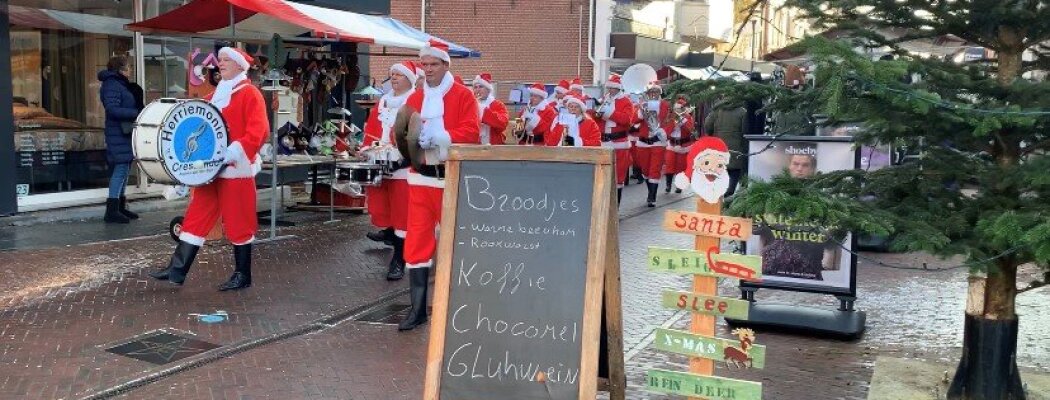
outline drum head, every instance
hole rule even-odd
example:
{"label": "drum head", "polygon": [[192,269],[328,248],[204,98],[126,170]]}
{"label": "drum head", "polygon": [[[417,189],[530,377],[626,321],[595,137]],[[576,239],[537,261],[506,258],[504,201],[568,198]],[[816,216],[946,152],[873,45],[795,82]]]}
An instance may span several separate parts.
{"label": "drum head", "polygon": [[165,168],[174,179],[187,186],[197,186],[209,183],[219,174],[223,166],[229,136],[227,126],[219,109],[211,104],[201,100],[190,100],[175,105],[167,114],[160,125],[160,154]]}

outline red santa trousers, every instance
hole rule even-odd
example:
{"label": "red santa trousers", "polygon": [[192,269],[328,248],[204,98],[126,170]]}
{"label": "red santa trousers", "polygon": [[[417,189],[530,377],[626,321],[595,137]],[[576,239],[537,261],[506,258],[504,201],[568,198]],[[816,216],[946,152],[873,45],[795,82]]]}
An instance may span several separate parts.
{"label": "red santa trousers", "polygon": [[663,170],[664,174],[676,174],[685,171],[688,151],[693,142],[691,140],[677,146],[669,145],[664,152],[665,157]]}
{"label": "red santa trousers", "polygon": [[366,205],[373,225],[379,228],[393,228],[397,237],[406,238],[408,219],[408,208],[409,188],[406,179],[384,179],[379,186],[366,188]]}
{"label": "red santa trousers", "polygon": [[432,266],[437,244],[437,228],[441,219],[444,181],[436,178],[427,177],[414,172],[410,172],[408,183],[409,198],[408,205],[408,217],[407,236],[404,247],[404,258],[407,268],[428,268]]}
{"label": "red santa trousers", "polygon": [[643,176],[647,179],[649,183],[660,183],[660,179],[665,157],[664,152],[666,147],[662,146],[651,146],[647,147],[635,146],[636,158],[635,162],[641,170]]}
{"label": "red santa trousers", "polygon": [[203,245],[206,237],[221,216],[226,239],[237,246],[253,242],[258,225],[256,210],[256,191],[254,178],[245,178],[229,179],[219,178],[211,183],[193,189],[190,202],[184,218],[180,240],[198,246]]}
{"label": "red santa trousers", "polygon": [[617,188],[623,188],[627,180],[628,170],[631,164],[631,143],[625,138],[612,141],[605,141],[600,144],[605,148],[614,149],[614,165],[616,176]]}

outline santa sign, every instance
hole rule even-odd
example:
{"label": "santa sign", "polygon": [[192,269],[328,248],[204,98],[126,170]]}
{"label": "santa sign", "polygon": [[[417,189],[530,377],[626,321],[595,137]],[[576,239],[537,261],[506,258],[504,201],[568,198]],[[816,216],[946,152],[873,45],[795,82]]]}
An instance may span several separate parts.
{"label": "santa sign", "polygon": [[729,189],[730,179],[727,168],[730,158],[730,154],[726,144],[721,138],[710,136],[705,136],[696,141],[690,148],[686,162],[686,170],[675,176],[675,185],[681,190],[690,190],[706,202],[712,204],[718,203],[722,197]]}

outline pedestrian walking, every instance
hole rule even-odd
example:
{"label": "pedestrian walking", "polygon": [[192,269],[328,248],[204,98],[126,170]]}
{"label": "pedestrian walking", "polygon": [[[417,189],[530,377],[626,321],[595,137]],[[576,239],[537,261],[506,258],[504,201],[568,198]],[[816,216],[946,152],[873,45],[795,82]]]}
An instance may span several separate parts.
{"label": "pedestrian walking", "polygon": [[142,88],[129,80],[130,68],[126,57],[116,56],[109,59],[106,69],[99,72],[96,78],[101,82],[100,99],[105,111],[105,137],[107,162],[111,172],[104,222],[109,223],[125,224],[140,217],[127,209],[125,191],[126,185],[134,158],[131,141],[134,122],[144,107]]}

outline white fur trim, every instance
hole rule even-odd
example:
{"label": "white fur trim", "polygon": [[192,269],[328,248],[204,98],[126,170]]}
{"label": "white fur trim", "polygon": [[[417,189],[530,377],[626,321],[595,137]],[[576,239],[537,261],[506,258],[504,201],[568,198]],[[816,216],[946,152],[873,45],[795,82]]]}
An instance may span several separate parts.
{"label": "white fur trim", "polygon": [[548,94],[545,90],[541,90],[534,88],[530,86],[528,90],[531,95],[535,95],[540,96],[545,98],[549,95]]}
{"label": "white fur trim", "polygon": [[394,171],[392,175],[388,177],[384,177],[384,179],[403,180],[409,179],[408,178],[408,168],[402,168],[395,171]]}
{"label": "white fur trim", "polygon": [[449,63],[451,59],[449,53],[443,50],[427,45],[420,50],[419,55],[421,58],[425,56],[430,56],[435,57]]}
{"label": "white fur trim", "polygon": [[622,89],[622,84],[610,82],[607,82],[605,85],[606,88]]}
{"label": "white fur trim", "polygon": [[675,175],[674,180],[674,184],[676,188],[683,190],[687,190],[691,189],[690,187],[690,183],[688,178],[684,172],[680,172]]}
{"label": "white fur trim", "polygon": [[431,268],[433,264],[433,263],[432,259],[431,261],[427,261],[422,263],[406,263],[406,268],[408,269],[421,268]]}
{"label": "white fur trim", "polygon": [[406,238],[407,234],[407,231],[403,230],[396,230],[395,228],[395,236],[402,239]]}
{"label": "white fur trim", "polygon": [[584,90],[584,86],[581,84],[571,84],[570,86],[570,90],[578,90],[582,92]]}
{"label": "white fur trim", "polygon": [[410,69],[402,63],[397,63],[392,65],[390,69],[390,73],[397,73],[402,75],[406,77],[407,79],[412,80],[416,76],[416,72]]}
{"label": "white fur trim", "polygon": [[556,85],[555,90],[557,93],[566,94],[570,91],[571,91],[571,89],[567,89],[561,86],[557,86]]}
{"label": "white fur trim", "polygon": [[564,98],[565,103],[571,102],[578,105],[581,109],[586,110],[587,107],[585,102],[582,100],[576,97],[572,96],[568,96]]}
{"label": "white fur trim", "polygon": [[445,180],[427,176],[414,172],[408,172],[408,184],[411,186],[420,186],[436,188],[441,189],[445,189]]}
{"label": "white fur trim", "polygon": [[231,243],[238,246],[243,245],[250,244],[254,242],[256,238],[255,237],[254,235],[247,240],[241,243]]}
{"label": "white fur trim", "polygon": [[194,245],[199,247],[204,245],[206,239],[203,237],[197,236],[184,231],[179,234],[179,240],[188,244]]}
{"label": "white fur trim", "polygon": [[648,183],[652,183],[659,184],[661,183],[661,180],[658,178],[654,179],[648,179]]}
{"label": "white fur trim", "polygon": [[482,79],[480,75],[477,75],[471,83],[476,84],[484,87],[492,91],[494,90],[494,87],[492,83]]}
{"label": "white fur trim", "polygon": [[631,146],[629,141],[623,140],[625,141],[611,142],[601,142],[602,148],[607,148],[621,150],[629,150]]}
{"label": "white fur trim", "polygon": [[227,167],[219,174],[220,178],[230,179],[245,178],[253,178],[261,169],[262,165],[261,158],[256,155],[253,161],[249,160],[240,142],[236,141],[227,147],[226,158]]}
{"label": "white fur trim", "polygon": [[251,66],[248,62],[246,58],[233,48],[228,47],[224,47],[219,50],[218,55],[225,55],[238,64],[244,71],[248,71]]}

